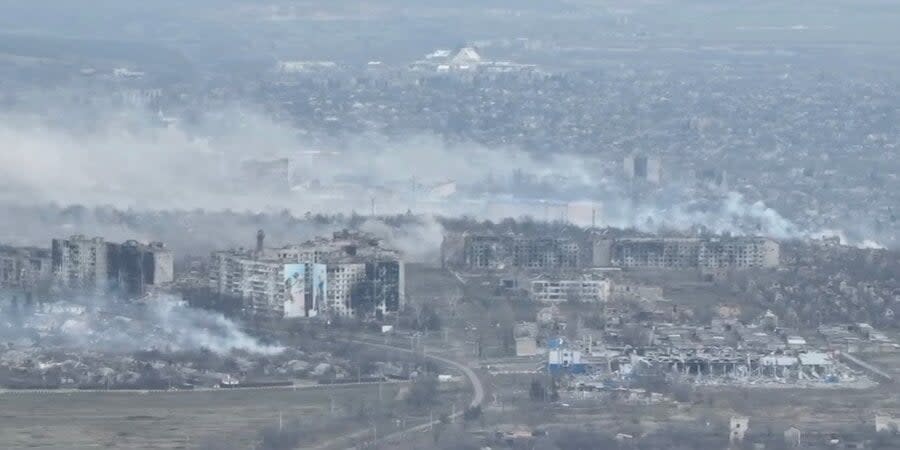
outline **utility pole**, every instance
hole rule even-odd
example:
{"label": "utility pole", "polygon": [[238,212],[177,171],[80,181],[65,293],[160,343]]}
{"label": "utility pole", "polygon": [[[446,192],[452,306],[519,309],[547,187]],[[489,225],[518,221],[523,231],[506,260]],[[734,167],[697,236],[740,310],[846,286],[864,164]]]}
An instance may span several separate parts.
{"label": "utility pole", "polygon": [[335,413],[335,405],[334,394],[331,386],[329,386],[329,390],[330,410],[330,415],[333,417]]}

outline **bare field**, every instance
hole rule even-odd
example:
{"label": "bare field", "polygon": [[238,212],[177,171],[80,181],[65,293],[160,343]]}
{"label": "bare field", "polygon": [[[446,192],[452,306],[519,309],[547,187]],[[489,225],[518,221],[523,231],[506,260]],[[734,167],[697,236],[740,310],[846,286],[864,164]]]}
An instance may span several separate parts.
{"label": "bare field", "polygon": [[[488,409],[496,419],[505,423],[519,423],[531,426],[570,426],[575,424],[594,425],[616,432],[648,431],[670,423],[700,424],[721,422],[736,414],[749,416],[758,429],[781,429],[787,424],[794,424],[805,429],[829,432],[841,429],[873,430],[876,411],[900,415],[900,394],[894,385],[880,385],[867,389],[852,389],[840,388],[818,389],[782,388],[775,389],[734,387],[696,387],[689,403],[678,404],[671,401],[651,405],[631,404],[599,400],[583,400],[564,395],[558,404],[541,404],[529,400],[529,382],[537,377],[530,375],[503,375],[491,376],[488,380],[503,401],[503,408],[493,404]],[[502,410],[507,414],[497,417]]]}
{"label": "bare field", "polygon": [[[304,425],[308,423],[312,432],[330,414],[333,395],[336,413],[335,423],[325,429],[315,430],[324,436],[339,434],[355,427],[348,417],[357,414],[358,408],[373,407],[378,404],[378,386],[340,386],[332,389],[274,389],[201,392],[105,393],[6,393],[0,396],[0,448],[40,448],[63,449],[100,448],[253,448],[262,427],[278,424],[280,415],[286,423],[299,418]],[[385,384],[382,388],[383,405],[390,403],[396,394],[398,386]]]}

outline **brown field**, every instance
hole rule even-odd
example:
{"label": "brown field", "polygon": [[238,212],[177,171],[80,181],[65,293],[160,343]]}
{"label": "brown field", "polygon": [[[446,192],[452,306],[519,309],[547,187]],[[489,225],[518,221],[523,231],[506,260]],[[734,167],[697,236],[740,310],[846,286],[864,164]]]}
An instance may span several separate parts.
{"label": "brown field", "polygon": [[[309,427],[309,439],[337,435],[359,427],[355,422],[360,408],[375,408],[378,403],[378,387],[373,385],[331,388],[237,390],[229,391],[136,393],[132,392],[88,393],[39,393],[7,392],[0,395],[0,448],[40,448],[63,449],[100,448],[253,448],[262,427],[278,424],[280,414],[286,424],[299,418],[304,427]],[[390,408],[399,386],[385,383],[382,390],[383,407]],[[330,416],[332,395],[334,400],[336,415]]]}

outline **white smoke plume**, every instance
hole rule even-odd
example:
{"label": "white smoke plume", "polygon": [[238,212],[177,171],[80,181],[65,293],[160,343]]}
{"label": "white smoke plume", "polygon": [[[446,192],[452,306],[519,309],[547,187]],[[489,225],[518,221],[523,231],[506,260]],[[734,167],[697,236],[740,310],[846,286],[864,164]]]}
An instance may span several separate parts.
{"label": "white smoke plume", "polygon": [[150,323],[156,323],[164,335],[170,338],[169,345],[176,350],[193,350],[203,348],[222,355],[236,350],[267,355],[277,354],[283,351],[284,347],[264,344],[240,329],[237,324],[220,313],[190,307],[185,302],[171,296],[157,296],[150,298],[147,302]]}
{"label": "white smoke plume", "polygon": [[863,238],[861,239],[856,239],[848,236],[846,232],[842,230],[832,229],[825,229],[811,234],[809,237],[816,239],[829,238],[838,238],[841,245],[853,246],[858,248],[879,250],[886,249],[886,246],[872,239]]}
{"label": "white smoke plume", "polygon": [[[111,205],[122,208],[159,209],[231,209],[257,211],[288,209],[300,215],[306,211],[369,212],[372,198],[376,198],[379,213],[395,213],[417,208],[416,199],[407,197],[417,183],[426,191],[431,184],[450,180],[465,185],[491,178],[498,167],[513,167],[544,176],[561,174],[582,184],[590,181],[589,171],[571,157],[555,157],[542,161],[512,149],[490,149],[474,144],[451,144],[431,135],[410,136],[399,141],[376,136],[346,138],[328,149],[297,137],[295,130],[252,110],[230,108],[205,116],[190,125],[180,123],[163,125],[155,115],[136,109],[100,111],[94,120],[67,120],[79,111],[63,111],[57,119],[11,112],[0,115],[0,176],[4,189],[0,200],[23,202],[57,202],[62,204]],[[290,191],[288,181],[270,178],[248,179],[242,168],[247,161],[270,161],[280,158],[291,159],[291,181],[297,189]],[[322,187],[314,190],[306,189],[311,182]]]}
{"label": "white smoke plume", "polygon": [[426,216],[421,219],[417,218],[414,222],[398,226],[392,225],[378,219],[367,219],[359,228],[363,231],[370,233],[386,242],[389,246],[402,252],[406,261],[417,262],[425,262],[438,261],[440,254],[440,248],[444,233],[444,227],[432,216]]}
{"label": "white smoke plume", "polygon": [[238,324],[219,313],[192,308],[179,298],[169,295],[157,295],[136,304],[100,296],[84,296],[65,301],[28,305],[20,299],[1,298],[4,319],[0,332],[6,341],[16,342],[25,347],[36,346],[111,353],[128,353],[147,350],[157,350],[169,353],[198,351],[204,349],[223,355],[236,350],[263,355],[273,355],[284,351],[283,347],[264,344],[239,328]]}
{"label": "white smoke plume", "polygon": [[[809,237],[819,232],[798,226],[760,201],[749,201],[735,191],[713,199],[698,200],[686,185],[674,180],[654,194],[636,201],[612,176],[616,165],[598,158],[570,155],[554,155],[541,158],[513,148],[489,148],[473,143],[452,143],[435,136],[421,135],[395,139],[374,135],[336,138],[328,144],[299,136],[295,129],[250,108],[225,108],[190,122],[169,123],[146,111],[113,107],[99,101],[85,114],[78,108],[58,107],[51,116],[8,110],[0,122],[0,204],[27,205],[54,203],[166,212],[174,210],[243,211],[247,214],[286,212],[301,217],[311,214],[402,214],[408,211],[418,215],[466,216],[494,220],[527,216],[540,220],[566,220],[582,225],[610,226],[655,231],[662,229],[685,230],[700,224],[714,231],[788,238]],[[237,245],[250,245],[256,228],[265,228],[272,242],[291,243],[327,233],[341,226],[298,224],[287,227],[225,220],[212,223],[185,223],[178,235],[163,229],[141,229],[137,236],[131,223],[91,229],[90,223],[70,223],[71,231],[120,239],[162,240],[186,249],[203,251]],[[420,251],[438,241],[439,226],[430,219],[420,229],[392,230],[373,221],[364,226],[420,258],[429,258]],[[39,244],[51,235],[70,234],[63,230],[37,237],[36,231],[46,226],[32,224],[26,219],[0,227],[0,242]],[[269,174],[248,177],[241,167],[247,160],[268,161],[284,157],[292,162],[288,179]],[[871,236],[847,240],[856,245],[876,245]],[[596,212],[582,211],[585,205],[596,205]]]}
{"label": "white smoke plume", "polygon": [[800,228],[773,209],[768,207],[762,201],[748,202],[740,193],[729,192],[722,198],[706,202],[701,206],[686,202],[667,205],[642,205],[636,210],[634,225],[648,231],[655,231],[661,228],[680,229],[687,229],[693,226],[701,225],[717,233],[750,234],[761,234],[776,238],[783,239],[803,237],[804,233]]}

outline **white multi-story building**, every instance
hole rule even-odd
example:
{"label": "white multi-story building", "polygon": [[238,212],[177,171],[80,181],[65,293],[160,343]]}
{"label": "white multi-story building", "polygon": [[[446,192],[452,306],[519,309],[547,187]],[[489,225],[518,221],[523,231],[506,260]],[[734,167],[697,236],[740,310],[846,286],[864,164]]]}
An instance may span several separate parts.
{"label": "white multi-story building", "polygon": [[376,315],[399,311],[405,300],[405,267],[397,252],[382,248],[379,241],[366,235],[339,232],[330,240],[320,239],[280,248],[264,248],[260,241],[255,252],[234,251],[214,252],[211,260],[210,287],[216,293],[243,299],[245,308],[252,312],[283,317],[310,317],[322,314],[337,316],[350,316],[355,314]]}
{"label": "white multi-story building", "polygon": [[51,251],[53,271],[57,282],[63,287],[80,289],[85,288],[101,288],[106,286],[109,278],[107,258],[108,254],[106,242],[100,237],[88,238],[80,234],[66,239],[53,239]]}
{"label": "white multi-story building", "polygon": [[362,263],[342,263],[328,265],[327,270],[329,282],[329,288],[326,295],[327,301],[324,308],[328,313],[340,316],[348,316],[352,314],[354,307],[354,290],[365,282],[366,278],[366,264]]}
{"label": "white multi-story building", "polygon": [[531,281],[531,293],[533,300],[541,302],[555,302],[576,301],[594,303],[602,303],[608,301],[611,295],[611,282],[607,279],[598,279],[586,277],[571,279],[537,279]]}
{"label": "white multi-story building", "polygon": [[209,276],[211,289],[219,294],[239,298],[243,301],[246,308],[252,311],[276,311],[283,313],[285,300],[284,279],[285,275],[283,262],[272,260],[259,260],[254,258],[251,253],[231,252],[217,252],[212,254]]}

